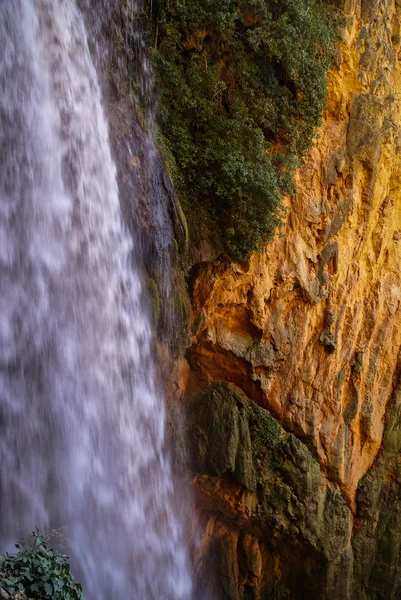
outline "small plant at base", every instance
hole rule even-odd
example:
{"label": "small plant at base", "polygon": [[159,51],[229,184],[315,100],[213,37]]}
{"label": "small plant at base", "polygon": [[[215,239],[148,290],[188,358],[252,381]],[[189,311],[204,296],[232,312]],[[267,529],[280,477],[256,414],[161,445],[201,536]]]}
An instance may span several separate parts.
{"label": "small plant at base", "polygon": [[19,591],[34,599],[63,600],[84,600],[81,584],[75,582],[69,568],[67,556],[48,548],[46,542],[37,529],[30,535],[29,542],[22,542],[16,545],[18,551],[15,557],[8,554],[0,555],[0,584],[3,589],[10,594],[14,594]]}

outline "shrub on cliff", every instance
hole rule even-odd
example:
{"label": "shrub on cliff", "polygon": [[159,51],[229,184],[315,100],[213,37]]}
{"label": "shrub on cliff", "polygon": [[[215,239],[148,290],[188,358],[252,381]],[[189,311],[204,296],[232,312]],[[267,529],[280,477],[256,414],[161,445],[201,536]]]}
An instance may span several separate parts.
{"label": "shrub on cliff", "polygon": [[15,557],[7,554],[0,556],[0,587],[11,595],[21,592],[31,599],[66,600],[84,600],[81,585],[75,582],[68,565],[68,557],[57,552],[47,547],[46,543],[36,529],[27,543],[15,544],[18,551]]}
{"label": "shrub on cliff", "polygon": [[170,165],[174,182],[182,197],[185,210],[200,210],[207,214],[209,223],[221,232],[226,251],[235,259],[242,259],[270,238],[282,217],[281,192],[292,192],[294,171],[311,146],[326,100],[326,78],[332,55],[334,36],[328,15],[320,0],[165,0],[158,6],[155,61],[160,101],[161,146]]}

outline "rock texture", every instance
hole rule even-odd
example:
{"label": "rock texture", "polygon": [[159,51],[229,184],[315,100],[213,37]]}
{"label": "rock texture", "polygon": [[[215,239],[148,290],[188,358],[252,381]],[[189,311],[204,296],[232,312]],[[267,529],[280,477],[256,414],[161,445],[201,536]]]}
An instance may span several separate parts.
{"label": "rock texture", "polygon": [[249,400],[238,388],[228,384],[210,384],[191,401],[189,421],[193,442],[192,464],[198,472],[196,483],[200,505],[203,510],[219,511],[221,517],[208,523],[220,547],[220,563],[222,590],[232,600],[247,597],[259,599],[276,590],[302,598],[330,598],[336,589],[344,599],[349,591],[353,555],[350,547],[352,515],[337,485],[330,484],[322,474],[318,464],[309,451],[294,435],[286,433],[270,413]]}
{"label": "rock texture", "polygon": [[396,90],[400,89],[398,55],[399,36],[394,34],[399,18],[394,2],[352,2],[340,47],[339,66],[332,71],[329,87],[328,113],[317,144],[297,179],[297,194],[290,199],[288,223],[274,242],[244,265],[216,262],[202,265],[194,279],[193,346],[189,355],[191,365],[205,377],[233,381],[248,391],[252,397],[275,414],[283,425],[310,445],[330,478],[339,482],[350,502],[354,502],[358,481],[373,463],[381,444],[385,411],[392,392],[395,365],[401,339],[398,314],[401,297],[401,236],[399,103]]}
{"label": "rock texture", "polygon": [[395,600],[400,597],[401,589],[401,422],[401,387],[398,381],[387,415],[385,432],[380,453],[373,467],[364,477],[360,483],[357,497],[358,511],[355,523],[353,541],[355,560],[355,568],[354,599],[368,600],[372,598],[377,599]]}
{"label": "rock texture", "polygon": [[[401,3],[397,0],[349,0],[339,3],[341,27],[338,57],[330,74],[328,108],[317,144],[297,178],[296,195],[287,199],[288,217],[282,230],[266,248],[243,264],[232,264],[225,258],[210,260],[207,256],[192,269],[190,280],[192,303],[192,342],[187,354],[189,368],[187,395],[191,415],[194,471],[204,533],[202,547],[210,547],[211,556],[219,556],[222,574],[221,593],[223,598],[303,598],[364,599],[399,598],[401,593],[401,542],[399,392],[401,332],[401,143],[400,114],[401,92],[400,38]],[[265,418],[277,428],[280,467],[272,468],[271,440],[255,442],[255,430]],[[206,564],[207,550],[200,552],[199,565]]]}

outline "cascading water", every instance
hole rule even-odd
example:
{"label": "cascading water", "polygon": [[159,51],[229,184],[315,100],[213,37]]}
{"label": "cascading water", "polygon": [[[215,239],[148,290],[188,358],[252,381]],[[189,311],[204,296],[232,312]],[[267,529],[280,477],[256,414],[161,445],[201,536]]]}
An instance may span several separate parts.
{"label": "cascading water", "polygon": [[151,348],[151,325],[143,304],[143,290],[133,259],[132,240],[122,224],[116,179],[98,81],[89,52],[83,19],[74,0],[0,0],[0,465],[0,550],[9,549],[14,541],[34,529],[66,525],[73,560],[88,599],[188,599],[192,594],[182,527],[176,515],[170,466],[164,451],[165,418],[162,395],[157,388]]}

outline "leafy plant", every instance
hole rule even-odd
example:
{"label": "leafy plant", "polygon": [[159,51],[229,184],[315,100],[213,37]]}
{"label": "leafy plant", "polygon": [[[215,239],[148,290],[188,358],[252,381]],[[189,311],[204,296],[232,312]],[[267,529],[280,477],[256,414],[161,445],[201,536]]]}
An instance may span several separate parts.
{"label": "leafy plant", "polygon": [[205,212],[209,225],[220,231],[227,252],[237,259],[242,259],[269,239],[282,218],[281,192],[292,193],[294,172],[310,148],[326,102],[326,75],[332,59],[334,35],[328,14],[320,0],[165,0],[158,4],[155,62],[160,101],[161,148],[169,164],[174,182],[182,197],[184,209],[193,213]]}
{"label": "leafy plant", "polygon": [[68,557],[47,547],[45,540],[36,529],[29,538],[30,543],[22,542],[16,545],[18,551],[15,557],[8,554],[0,555],[0,587],[10,594],[14,594],[18,591],[25,593],[29,598],[36,599],[63,600],[84,600],[81,584],[75,582],[68,565]]}

